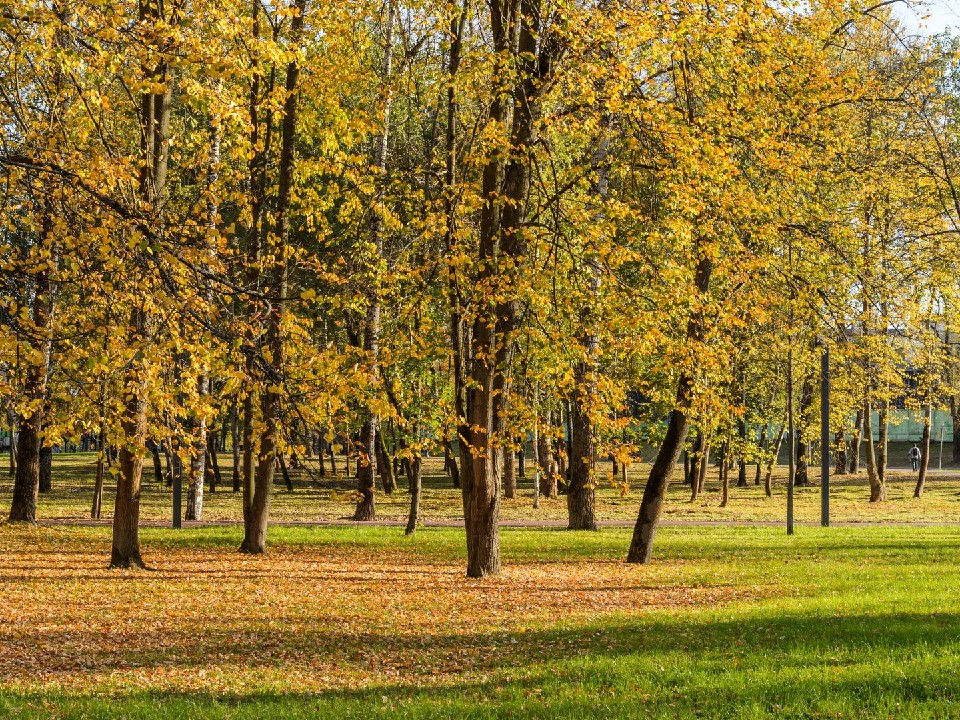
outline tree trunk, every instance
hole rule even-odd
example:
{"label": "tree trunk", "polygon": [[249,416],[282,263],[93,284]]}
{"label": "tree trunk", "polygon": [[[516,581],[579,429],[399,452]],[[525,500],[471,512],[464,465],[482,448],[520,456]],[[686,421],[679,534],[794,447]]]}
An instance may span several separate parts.
{"label": "tree trunk", "polygon": [[410,497],[410,505],[407,525],[405,531],[405,535],[411,535],[415,533],[419,517],[419,510],[422,481],[422,466],[420,454],[418,452],[414,457],[410,464],[410,472],[408,476]]}
{"label": "tree trunk", "polygon": [[213,472],[212,481],[210,484],[210,492],[216,492],[216,487],[222,484],[222,475],[219,467],[218,454],[219,447],[217,434],[213,432],[208,433],[207,449],[209,460],[209,464],[212,468]]}
{"label": "tree trunk", "polygon": [[541,424],[544,430],[539,435],[539,453],[541,472],[541,493],[550,498],[558,497],[557,470],[556,461],[554,457],[552,437],[549,433],[552,428],[552,412],[548,409],[543,415]]}
{"label": "tree trunk", "polygon": [[848,462],[848,458],[847,447],[844,434],[842,430],[835,433],[834,442],[834,451],[835,455],[834,472],[835,475],[843,475],[847,474]]}
{"label": "tree trunk", "polygon": [[889,400],[884,400],[880,405],[878,414],[879,434],[879,445],[877,461],[877,474],[879,485],[884,488],[883,495],[885,500],[886,480],[886,473],[888,461],[889,413]]}
{"label": "tree trunk", "polygon": [[512,446],[508,446],[503,449],[503,486],[504,497],[510,499],[514,498],[516,492],[517,480],[516,466],[517,454]]}
{"label": "tree trunk", "polygon": [[387,495],[392,494],[397,485],[394,470],[382,432],[378,431],[376,436],[377,452],[378,453],[377,464],[384,491]]}
{"label": "tree trunk", "polygon": [[22,522],[35,523],[36,519],[40,474],[40,445],[42,414],[38,408],[30,417],[21,418],[17,440],[16,456],[20,459],[17,463],[12,502],[9,518],[10,522]]}
{"label": "tree trunk", "polygon": [[101,426],[99,431],[98,446],[98,454],[96,470],[96,477],[91,509],[91,519],[100,519],[102,512],[102,494],[104,481],[105,461],[105,424],[101,417]]}
{"label": "tree trunk", "polygon": [[456,456],[454,455],[451,442],[448,440],[444,442],[444,452],[447,459],[448,465],[451,475],[452,483],[454,488],[459,489],[461,488],[460,471]]}
{"label": "tree trunk", "polygon": [[[239,551],[250,554],[260,554],[264,552],[271,494],[276,466],[282,408],[281,384],[283,379],[285,346],[282,320],[287,299],[288,269],[287,247],[290,231],[290,208],[294,175],[295,141],[297,126],[300,67],[296,58],[287,64],[279,162],[275,211],[275,232],[267,236],[271,246],[269,254],[273,260],[268,285],[270,289],[270,309],[266,319],[266,345],[270,352],[270,360],[261,401],[264,429],[261,436],[253,495],[244,518],[244,538]],[[289,40],[291,47],[298,48],[301,39],[307,0],[295,0]]]}
{"label": "tree trunk", "polygon": [[772,474],[777,462],[786,430],[786,422],[782,422],[774,443],[773,449],[769,458],[764,481],[765,493],[767,497],[772,497]]}
{"label": "tree trunk", "polygon": [[857,410],[855,425],[850,448],[849,471],[852,474],[858,474],[860,470],[860,461],[861,445],[863,425],[863,409],[862,407]]}
{"label": "tree trunk", "polygon": [[951,396],[950,402],[950,406],[953,430],[952,435],[952,464],[960,464],[960,399],[956,396]]}
{"label": "tree trunk", "polygon": [[280,469],[287,490],[292,492],[294,489],[283,454],[278,452],[276,455],[276,462]]}
{"label": "tree trunk", "polygon": [[808,467],[808,457],[810,438],[810,412],[813,402],[813,380],[808,376],[804,380],[802,385],[799,412],[799,420],[797,431],[794,484],[797,488],[810,485]]}
{"label": "tree trunk", "polygon": [[[139,525],[140,491],[143,462],[140,448],[145,448],[147,437],[146,369],[143,361],[134,361],[126,372],[125,393],[127,397],[121,422],[121,436],[123,440],[120,446],[119,459],[120,471],[118,477],[113,522],[111,559],[110,566],[116,568],[145,567],[139,548]],[[134,307],[130,317],[130,344],[144,342],[148,336],[146,312]]]}
{"label": "tree trunk", "polygon": [[767,436],[767,425],[765,422],[761,429],[761,432],[758,444],[758,449],[759,451],[756,464],[754,483],[755,487],[761,485],[762,465],[762,457],[767,448],[768,439]]}
{"label": "tree trunk", "polygon": [[15,422],[16,424],[14,413],[10,410],[8,410],[9,440],[9,476],[16,476],[17,461],[16,463],[16,443]]}
{"label": "tree trunk", "polygon": [[232,488],[233,492],[239,492],[241,489],[241,457],[240,418],[239,403],[235,400],[231,409],[231,420],[230,424],[231,438],[232,468]]}
{"label": "tree trunk", "polygon": [[[694,378],[689,371],[685,370],[680,373],[675,404],[668,423],[667,430],[649,475],[644,491],[626,562],[637,563],[649,563],[652,558],[653,546],[667,490],[680,452],[684,445],[688,429],[688,414],[691,402]],[[698,260],[694,281],[697,292],[701,297],[707,292],[713,267],[711,259],[704,253]],[[703,339],[704,327],[703,319],[696,311],[689,319],[686,330],[687,342],[698,343]]]}
{"label": "tree trunk", "polygon": [[922,434],[921,449],[921,455],[918,479],[914,492],[914,497],[918,498],[922,497],[927,473],[929,460],[931,439],[932,409],[932,403],[928,400],[924,407],[924,425]]}
{"label": "tree trunk", "polygon": [[731,449],[729,441],[724,444],[724,451],[721,458],[720,473],[721,491],[722,491],[720,507],[726,507],[729,499],[729,472],[731,461]]}
{"label": "tree trunk", "polygon": [[866,462],[868,478],[870,489],[870,502],[877,502],[885,500],[885,488],[879,480],[873,435],[872,414],[872,405],[868,394],[864,402],[863,419],[863,433],[866,444]]}
{"label": "tree trunk", "polygon": [[43,444],[39,450],[39,492],[46,493],[52,491],[52,468],[53,448],[48,444]]}
{"label": "tree trunk", "polygon": [[747,440],[747,432],[746,417],[738,418],[738,425],[740,441],[740,447],[737,460],[738,464],[738,479],[736,485],[738,488],[747,487],[747,479],[746,460],[744,456]]}
{"label": "tree trunk", "polygon": [[570,405],[571,443],[569,482],[567,494],[568,530],[597,530],[595,511],[595,487],[593,466],[594,450],[593,431],[588,413],[596,390],[594,379],[587,374],[594,372],[582,362],[575,373],[577,386],[574,398]]}
{"label": "tree trunk", "polygon": [[[14,485],[9,520],[15,522],[36,522],[38,492],[49,490],[50,475],[44,472],[42,458],[43,452],[43,439],[42,435],[47,392],[47,382],[52,356],[52,328],[55,285],[47,271],[38,273],[31,317],[34,329],[42,338],[39,349],[41,357],[40,362],[29,362],[24,377],[23,392],[34,412],[25,411],[20,417],[19,432],[15,448],[11,412],[11,468],[14,472]],[[52,247],[52,228],[50,216],[46,212],[41,220],[43,243],[46,247]]]}
{"label": "tree trunk", "polygon": [[[387,0],[383,53],[383,70],[381,85],[384,99],[382,111],[382,127],[373,144],[373,166],[377,172],[375,183],[376,200],[371,203],[367,219],[369,240],[375,252],[374,263],[382,261],[384,252],[383,223],[378,205],[382,197],[387,166],[387,157],[392,99],[391,85],[393,54],[393,28],[395,20],[395,0]],[[353,519],[359,521],[371,521],[376,519],[374,496],[374,481],[377,471],[377,441],[379,418],[372,405],[367,411],[361,434],[363,472],[358,474],[358,500]],[[380,275],[375,269],[369,283],[367,297],[368,304],[364,332],[364,349],[369,359],[368,371],[372,388],[377,386],[381,324]]]}

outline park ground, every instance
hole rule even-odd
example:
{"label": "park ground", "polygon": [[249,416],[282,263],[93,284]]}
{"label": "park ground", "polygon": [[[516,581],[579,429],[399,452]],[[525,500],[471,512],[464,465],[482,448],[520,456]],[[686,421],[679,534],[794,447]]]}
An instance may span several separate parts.
{"label": "park ground", "polygon": [[[455,527],[425,527],[409,538],[393,526],[277,526],[270,529],[267,555],[249,558],[236,552],[243,530],[230,522],[237,499],[228,491],[208,496],[207,510],[224,525],[164,528],[169,491],[147,483],[144,513],[156,523],[141,530],[148,571],[108,571],[110,528],[79,524],[89,499],[88,457],[68,455],[55,465],[54,492],[41,500],[41,516],[61,519],[36,526],[0,525],[0,718],[232,718],[449,717],[854,718],[960,718],[960,525],[956,525],[960,483],[950,473],[934,477],[924,499],[913,500],[911,477],[892,482],[890,500],[858,527],[801,526],[791,538],[780,528],[749,523],[782,516],[783,490],[779,482],[770,501],[754,488],[732,490],[730,506],[719,509],[716,490],[691,506],[681,485],[671,497],[671,509],[695,510],[694,519],[732,521],[741,525],[675,525],[661,529],[653,565],[625,565],[630,528],[611,526],[593,534],[538,526],[502,530],[504,571],[498,578],[465,579],[463,531]],[[317,521],[349,513],[337,487],[324,489],[301,477],[291,493],[277,486],[275,516],[290,521]],[[845,513],[868,512],[862,479],[840,482],[834,504]],[[601,513],[635,515],[639,492],[601,488]],[[425,497],[438,495],[436,515],[455,517],[454,492],[439,475],[428,479]],[[818,488],[798,490],[801,511],[817,518]],[[380,504],[385,517],[402,514],[406,492]],[[526,488],[511,511],[531,518]],[[541,509],[551,517],[561,517],[562,499]]]}

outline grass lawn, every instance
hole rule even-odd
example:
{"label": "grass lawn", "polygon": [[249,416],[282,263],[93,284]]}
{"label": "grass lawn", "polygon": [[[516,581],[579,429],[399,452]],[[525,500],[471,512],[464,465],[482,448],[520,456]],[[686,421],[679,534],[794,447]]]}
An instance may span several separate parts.
{"label": "grass lawn", "polygon": [[397,527],[272,528],[268,555],[254,558],[238,555],[239,527],[143,530],[144,554],[152,571],[108,571],[109,527],[0,527],[0,718],[305,718],[386,717],[919,718],[960,717],[960,528],[924,527],[803,528],[790,539],[777,527],[667,527],[660,533],[656,565],[630,567],[621,562],[630,536],[624,528],[585,534],[541,529],[503,530],[504,574],[477,582],[463,577],[463,532],[456,529],[426,529],[407,539]]}

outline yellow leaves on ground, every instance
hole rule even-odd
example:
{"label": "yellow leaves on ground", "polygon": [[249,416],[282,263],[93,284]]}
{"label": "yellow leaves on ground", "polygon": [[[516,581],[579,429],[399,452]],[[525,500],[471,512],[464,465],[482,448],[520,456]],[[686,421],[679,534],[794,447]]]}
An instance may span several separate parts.
{"label": "yellow leaves on ground", "polygon": [[625,567],[621,562],[515,563],[497,579],[467,581],[458,562],[437,562],[414,549],[303,546],[274,548],[267,557],[241,556],[230,546],[148,547],[155,570],[142,572],[111,571],[104,567],[110,540],[106,530],[2,527],[0,538],[0,685],[24,691],[60,689],[72,693],[127,691],[134,689],[223,692],[267,691],[273,686],[315,691],[390,681],[403,684],[456,683],[551,649],[542,632],[561,618],[570,623],[617,613],[644,613],[654,609],[711,605],[745,596],[745,591],[725,587],[665,585],[654,579],[664,568]]}

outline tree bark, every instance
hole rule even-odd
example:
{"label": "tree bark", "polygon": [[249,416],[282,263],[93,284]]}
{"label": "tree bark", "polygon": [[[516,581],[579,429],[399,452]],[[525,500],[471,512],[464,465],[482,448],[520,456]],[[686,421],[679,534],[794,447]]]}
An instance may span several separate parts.
{"label": "tree bark", "polygon": [[835,462],[834,475],[843,475],[847,474],[848,462],[848,456],[844,433],[842,430],[835,432],[834,443]]}
{"label": "tree bark", "polygon": [[396,488],[397,484],[393,465],[383,435],[383,431],[378,431],[376,436],[377,452],[378,456],[377,463],[382,485],[386,494],[390,496]]}
{"label": "tree bark", "polygon": [[209,459],[209,463],[213,471],[212,481],[210,484],[210,492],[215,492],[217,486],[222,485],[222,477],[218,460],[218,437],[216,432],[209,432],[207,438],[207,451]]}
{"label": "tree bark", "polygon": [[[123,439],[119,455],[119,469],[113,521],[112,545],[110,566],[116,568],[145,567],[139,548],[139,522],[140,494],[143,460],[141,448],[145,448],[147,436],[146,368],[142,359],[132,362],[126,374],[124,393],[127,398],[121,422],[121,435]],[[148,318],[143,310],[135,307],[130,314],[130,340],[135,343],[143,342],[148,336]]]}
{"label": "tree bark", "polygon": [[885,488],[879,479],[877,471],[877,463],[874,444],[872,418],[872,404],[868,393],[864,402],[863,419],[863,432],[866,443],[866,463],[870,493],[870,502],[877,502],[885,500]]}
{"label": "tree bark", "polygon": [[503,486],[504,497],[510,499],[514,498],[516,491],[517,481],[516,464],[517,454],[512,446],[508,446],[503,449]]}
{"label": "tree bark", "polygon": [[52,470],[53,448],[48,444],[44,443],[39,450],[39,492],[46,493],[52,491]]}
{"label": "tree bark", "polygon": [[758,443],[758,449],[759,451],[756,464],[754,483],[755,487],[761,485],[762,465],[762,457],[767,448],[768,441],[767,434],[767,425],[765,422],[761,429],[761,433]]}
{"label": "tree bark", "polygon": [[772,453],[770,454],[764,480],[765,493],[767,497],[772,497],[772,476],[773,470],[776,465],[786,431],[787,424],[784,420],[781,425],[773,445]]}
{"label": "tree bark", "polygon": [[410,472],[408,476],[410,499],[410,504],[407,525],[405,529],[405,535],[411,535],[415,533],[419,517],[419,510],[422,482],[422,464],[420,456],[418,452],[414,457],[410,464]]}
{"label": "tree bark", "polygon": [[794,484],[797,488],[810,485],[807,458],[810,440],[810,412],[813,402],[813,385],[811,377],[807,376],[804,380],[802,385],[799,412],[799,421],[797,431]]}
{"label": "tree bark", "polygon": [[857,409],[856,419],[851,444],[851,448],[849,462],[849,472],[852,474],[858,474],[860,470],[860,458],[863,423],[863,407]]}
{"label": "tree bark", "polygon": [[[689,425],[688,414],[691,402],[694,379],[688,370],[680,372],[676,398],[665,436],[650,472],[644,491],[626,562],[637,563],[648,563],[652,560],[653,546],[668,486],[677,460],[685,442]],[[702,296],[708,291],[713,268],[712,260],[704,253],[699,259],[695,273],[694,284],[698,295]],[[686,336],[688,343],[700,343],[705,330],[703,316],[696,309],[687,322]]]}
{"label": "tree bark", "polygon": [[[262,554],[265,550],[270,500],[276,465],[282,409],[282,389],[285,347],[282,321],[287,301],[288,267],[287,247],[290,233],[290,211],[295,153],[295,138],[297,129],[300,65],[295,57],[287,64],[278,174],[278,186],[275,210],[275,233],[267,237],[273,246],[270,254],[273,259],[269,281],[270,295],[270,309],[266,321],[266,345],[271,354],[261,404],[264,426],[260,441],[253,495],[244,518],[244,538],[239,551],[250,554]],[[306,10],[306,0],[295,0],[290,32],[290,46],[296,48],[300,43]]]}
{"label": "tree bark", "polygon": [[918,479],[914,492],[914,497],[918,498],[922,497],[925,485],[929,461],[931,438],[932,410],[932,404],[929,400],[924,406],[924,425],[922,433],[921,448],[921,456]]}
{"label": "tree bark", "polygon": [[105,442],[106,438],[105,429],[105,424],[101,416],[101,426],[99,431],[98,444],[98,455],[96,469],[96,476],[93,497],[91,507],[91,519],[100,519],[102,512],[102,494],[104,482],[105,466]]}
{"label": "tree bark", "polygon": [[879,445],[877,461],[877,473],[878,481],[883,490],[884,497],[880,499],[885,499],[886,483],[886,473],[888,461],[889,435],[889,400],[884,400],[880,405],[878,414],[879,434]]}

